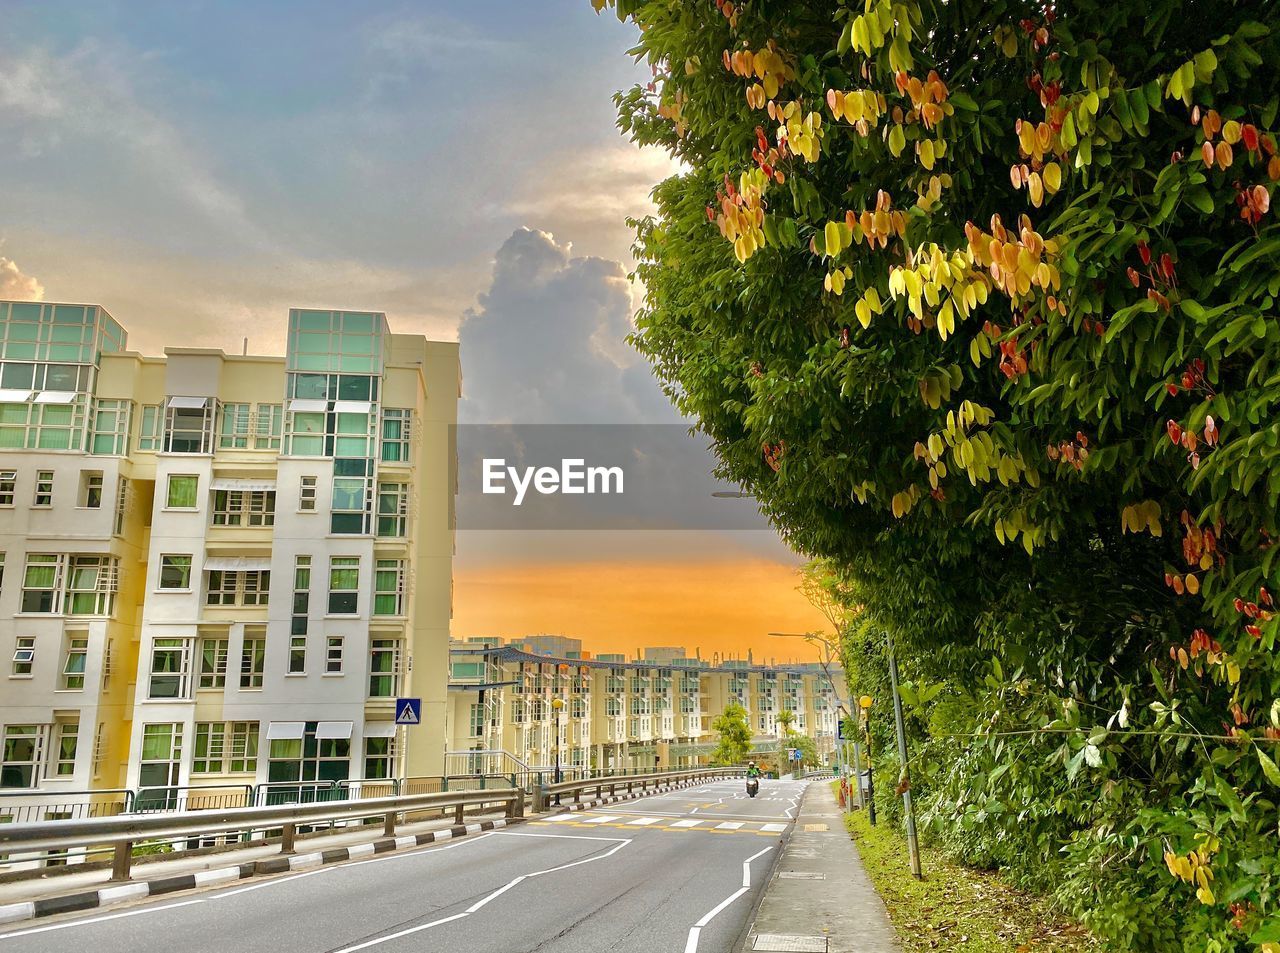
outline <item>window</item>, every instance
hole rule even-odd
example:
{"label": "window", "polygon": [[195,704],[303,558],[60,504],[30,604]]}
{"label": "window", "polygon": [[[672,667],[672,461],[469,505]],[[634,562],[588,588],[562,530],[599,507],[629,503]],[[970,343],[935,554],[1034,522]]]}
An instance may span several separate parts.
{"label": "window", "polygon": [[622,704],[619,698],[610,696],[606,698],[606,715],[610,717],[617,717],[622,715]]}
{"label": "window", "polygon": [[74,556],[69,557],[66,610],[71,615],[109,616],[113,613],[116,594],[118,590],[118,559],[106,556]]}
{"label": "window", "polygon": [[265,659],[265,638],[247,638],[243,639],[241,662],[240,689],[245,690],[260,690],[263,686]]}
{"label": "window", "polygon": [[522,700],[518,699],[513,702],[512,713],[512,720],[514,724],[523,724],[526,720],[526,703]]}
{"label": "window", "polygon": [[79,722],[63,722],[58,724],[58,735],[54,761],[54,776],[59,777],[68,777],[74,775],[76,763],[78,744]]}
{"label": "window", "polygon": [[470,704],[469,723],[469,736],[473,738],[482,737],[484,728],[484,709],[482,705],[475,703]]}
{"label": "window", "polygon": [[287,781],[330,781],[347,779],[350,769],[350,738],[316,738],[317,722],[307,722],[301,737],[275,738],[270,741],[268,780],[272,782]]}
{"label": "window", "polygon": [[35,637],[17,637],[15,645],[15,650],[12,661],[12,675],[18,677],[30,677],[32,673],[35,651]]}
{"label": "window", "polygon": [[380,559],[376,561],[375,580],[374,615],[385,616],[400,616],[404,615],[405,573],[405,565],[403,560],[390,560]]}
{"label": "window", "polygon": [[0,472],[0,506],[13,506],[15,497],[16,489],[17,472],[14,470],[4,470]]}
{"label": "window", "polygon": [[221,406],[218,442],[219,449],[248,449],[251,426],[251,405],[244,403],[228,403]]}
{"label": "window", "polygon": [[96,399],[93,406],[89,451],[96,455],[110,455],[121,456],[126,454],[132,402],[127,400]]}
{"label": "window", "polygon": [[215,490],[212,523],[216,526],[274,526],[275,500],[275,491],[268,491]]}
{"label": "window", "polygon": [[395,739],[393,735],[383,737],[365,737],[365,748],[364,779],[384,779],[393,777],[393,768],[395,753]]}
{"label": "window", "polygon": [[384,408],[382,412],[381,459],[386,462],[407,462],[409,458],[410,423],[412,411],[407,409]]}
{"label": "window", "polygon": [[311,568],[311,557],[307,555],[300,555],[295,558],[295,569],[294,590],[292,610],[291,635],[305,635],[308,629],[309,595]]}
{"label": "window", "polygon": [[80,478],[80,487],[78,505],[84,508],[101,508],[103,495],[104,479],[102,471],[81,471]]}
{"label": "window", "polygon": [[118,479],[118,490],[116,496],[116,501],[113,531],[114,535],[123,535],[124,520],[129,508],[129,480],[121,475]]}
{"label": "window", "polygon": [[166,508],[192,510],[197,509],[198,487],[198,475],[170,474],[167,479]]}
{"label": "window", "polygon": [[138,451],[155,452],[161,447],[161,426],[163,418],[160,405],[142,405],[141,410],[139,429]]}
{"label": "window", "polygon": [[60,686],[64,690],[83,690],[85,681],[85,672],[89,638],[71,635],[68,639]]}
{"label": "window", "polygon": [[[369,511],[373,493],[373,481],[362,475],[336,475],[332,481],[331,518],[331,532],[336,534],[359,535],[369,532]],[[355,460],[353,467],[342,469],[355,469],[359,473],[363,473],[369,463]],[[335,475],[339,472],[338,464],[344,461],[335,461]]]}
{"label": "window", "polygon": [[186,555],[162,554],[159,579],[159,588],[171,590],[190,590],[192,556]]}
{"label": "window", "polygon": [[54,471],[40,470],[37,474],[33,506],[38,507],[51,507],[53,502],[54,480]]}
{"label": "window", "polygon": [[43,758],[44,725],[7,725],[3,737],[3,759],[0,765],[0,788],[34,788],[39,780],[39,766]]}
{"label": "window", "polygon": [[197,723],[195,727],[195,742],[192,767],[192,774],[255,773],[257,768],[259,725],[257,721]]}
{"label": "window", "polygon": [[228,639],[202,638],[200,642],[200,667],[198,685],[199,689],[220,689],[225,687],[228,653]]}
{"label": "window", "polygon": [[306,636],[291,636],[287,670],[288,674],[305,674],[306,658]]}
{"label": "window", "polygon": [[152,723],[143,725],[142,745],[140,755],[139,786],[144,788],[173,786],[179,783],[182,754],[182,723]]}
{"label": "window", "polygon": [[213,440],[214,401],[206,397],[170,397],[167,403],[164,450],[173,453],[207,454],[211,452]]}
{"label": "window", "polygon": [[374,698],[396,697],[399,693],[400,641],[396,639],[373,639],[371,645],[369,697]]}
{"label": "window", "polygon": [[404,483],[379,483],[378,494],[377,534],[380,537],[400,538],[406,536],[409,499],[409,485]]}
{"label": "window", "polygon": [[344,637],[340,636],[329,636],[327,640],[326,665],[326,674],[341,674],[343,667]]}
{"label": "window", "polygon": [[63,566],[63,556],[48,554],[28,554],[24,575],[21,611],[29,613],[55,613],[59,611],[60,594]]}
{"label": "window", "polygon": [[269,591],[270,572],[265,570],[241,571],[210,570],[208,574],[208,586],[205,604],[212,606],[267,606]]}
{"label": "window", "polygon": [[330,557],[329,598],[328,613],[335,615],[353,615],[357,613],[360,557]]}
{"label": "window", "polygon": [[299,511],[315,511],[317,504],[317,476],[303,476],[300,478],[299,505]]}
{"label": "window", "polygon": [[283,406],[279,404],[260,404],[257,407],[254,424],[254,448],[260,450],[279,450],[281,446],[281,438],[283,418]]}
{"label": "window", "polygon": [[148,697],[152,699],[183,699],[188,697],[188,687],[190,664],[191,640],[182,638],[156,638],[153,643]]}

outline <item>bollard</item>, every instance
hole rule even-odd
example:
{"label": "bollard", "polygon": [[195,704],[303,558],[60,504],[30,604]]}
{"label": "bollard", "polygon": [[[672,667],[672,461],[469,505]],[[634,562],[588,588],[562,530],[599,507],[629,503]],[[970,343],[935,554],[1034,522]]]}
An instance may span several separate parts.
{"label": "bollard", "polygon": [[397,816],[395,812],[389,812],[384,815],[384,836],[389,837],[395,836]]}
{"label": "bollard", "polygon": [[125,841],[116,845],[114,850],[113,859],[112,881],[127,881],[131,879],[132,842]]}
{"label": "bollard", "polygon": [[282,826],[281,849],[281,854],[291,854],[295,853],[295,842],[296,828],[294,824],[286,824]]}

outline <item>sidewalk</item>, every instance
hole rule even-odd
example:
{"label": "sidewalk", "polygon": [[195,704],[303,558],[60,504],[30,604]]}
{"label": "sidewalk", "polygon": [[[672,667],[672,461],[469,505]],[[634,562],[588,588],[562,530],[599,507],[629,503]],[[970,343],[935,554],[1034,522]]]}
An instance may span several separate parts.
{"label": "sidewalk", "polygon": [[884,906],[865,873],[854,844],[845,829],[842,816],[828,781],[815,781],[807,787],[793,830],[768,882],[743,951],[807,953],[897,953],[898,945]]}

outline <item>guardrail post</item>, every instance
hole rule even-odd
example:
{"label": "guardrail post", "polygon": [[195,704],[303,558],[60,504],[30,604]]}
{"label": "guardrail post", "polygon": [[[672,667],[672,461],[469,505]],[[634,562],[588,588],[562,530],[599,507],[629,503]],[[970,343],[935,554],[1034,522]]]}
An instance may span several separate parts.
{"label": "guardrail post", "polygon": [[532,813],[536,814],[541,813],[545,810],[545,799],[542,784],[540,780],[535,780],[532,789]]}
{"label": "guardrail post", "polygon": [[384,815],[384,836],[389,837],[395,836],[396,824],[396,812],[389,812]]}
{"label": "guardrail post", "polygon": [[455,820],[455,824],[461,825],[464,821],[464,804],[461,803],[456,806]]}
{"label": "guardrail post", "polygon": [[295,846],[296,826],[291,823],[284,824],[282,828],[281,849],[281,854],[291,854],[295,853]]}
{"label": "guardrail post", "polygon": [[515,790],[516,797],[512,798],[508,803],[506,814],[507,818],[523,818],[524,814],[524,792],[521,790]]}
{"label": "guardrail post", "polygon": [[127,881],[131,879],[132,842],[126,841],[117,844],[114,849],[112,875],[112,881]]}

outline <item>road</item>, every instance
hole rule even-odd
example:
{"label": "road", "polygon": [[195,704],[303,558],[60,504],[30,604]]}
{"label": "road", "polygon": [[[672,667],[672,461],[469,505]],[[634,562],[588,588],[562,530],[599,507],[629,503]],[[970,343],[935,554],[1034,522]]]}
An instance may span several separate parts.
{"label": "road", "polygon": [[613,805],[610,809],[560,814],[450,843],[94,913],[72,916],[0,934],[0,953],[47,953],[51,950],[82,950],[100,953],[418,953],[459,950],[468,953],[655,953],[729,953],[742,936],[803,792],[804,782],[764,781],[757,799],[747,799],[741,780],[712,783]]}

